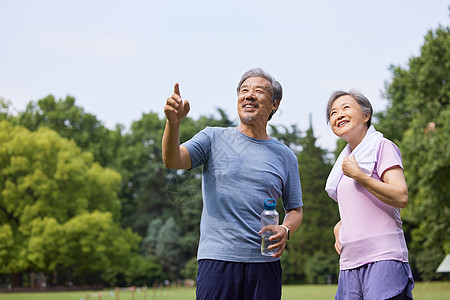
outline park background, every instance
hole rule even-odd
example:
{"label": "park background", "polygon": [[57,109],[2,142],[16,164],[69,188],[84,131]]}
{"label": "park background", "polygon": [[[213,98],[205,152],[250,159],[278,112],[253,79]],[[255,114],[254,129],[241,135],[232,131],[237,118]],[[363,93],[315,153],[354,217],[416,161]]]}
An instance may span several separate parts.
{"label": "park background", "polygon": [[307,1],[254,1],[244,2],[168,1],[163,3],[135,1],[119,2],[1,1],[0,13],[4,25],[0,30],[0,94],[1,98],[0,125],[0,285],[7,288],[54,286],[150,286],[166,281],[188,283],[195,279],[201,205],[200,169],[188,172],[165,169],[161,160],[161,139],[165,121],[162,110],[175,82],[180,82],[182,96],[190,100],[192,112],[182,125],[181,140],[185,141],[206,126],[231,126],[237,124],[235,88],[242,73],[253,67],[261,67],[275,76],[285,88],[280,110],[269,123],[271,135],[289,146],[298,157],[305,208],[303,225],[292,237],[282,258],[284,283],[335,283],[338,270],[338,256],[334,251],[332,229],[338,218],[337,205],[323,192],[324,184],[336,155],[344,145],[331,134],[324,115],[326,101],[332,90],[355,88],[363,92],[374,103],[376,128],[401,147],[411,202],[402,214],[414,277],[417,281],[448,280],[448,275],[436,273],[436,268],[450,250],[449,231],[450,114],[449,99],[450,41],[448,23],[448,3],[444,1],[379,1],[375,3],[322,1],[314,4]]}

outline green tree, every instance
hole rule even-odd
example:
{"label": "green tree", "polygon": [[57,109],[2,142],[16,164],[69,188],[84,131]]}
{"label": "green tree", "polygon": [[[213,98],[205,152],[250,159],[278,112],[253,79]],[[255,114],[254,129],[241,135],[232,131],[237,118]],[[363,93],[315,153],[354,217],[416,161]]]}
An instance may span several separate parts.
{"label": "green tree", "polygon": [[339,272],[339,266],[336,262],[336,258],[328,253],[325,253],[321,251],[316,251],[312,256],[306,263],[305,271],[306,275],[307,282],[310,283],[323,284],[335,282],[337,279],[337,275]]}
{"label": "green tree", "polygon": [[297,153],[298,153],[300,149],[299,145],[300,145],[302,140],[301,131],[296,127],[298,126],[294,124],[290,126],[290,128],[280,125],[275,125],[269,124],[270,130],[270,135],[277,139],[279,141],[283,143],[287,146],[293,151]]}
{"label": "green tree", "polygon": [[413,270],[417,278],[429,280],[436,277],[434,272],[445,254],[450,253],[450,188],[448,184],[450,180],[450,110],[449,104],[450,94],[450,36],[448,27],[441,27],[427,33],[419,56],[410,58],[407,67],[395,66],[390,67],[394,77],[386,85],[386,96],[389,102],[387,110],[378,115],[379,123],[376,127],[389,138],[395,141],[401,149],[409,192],[409,203],[407,208],[403,210],[403,218],[410,235],[409,249]]}
{"label": "green tree", "polygon": [[144,238],[141,245],[141,252],[142,252],[144,256],[154,256],[156,255],[155,251],[158,240],[159,231],[164,224],[164,221],[160,218],[154,219],[156,220],[151,221],[148,227],[146,236]]}
{"label": "green tree", "polygon": [[0,98],[0,121],[3,120],[8,120],[12,117],[12,113],[10,112],[11,102],[6,100],[1,97]]}
{"label": "green tree", "polygon": [[80,150],[73,141],[62,138],[55,132],[47,128],[42,128],[32,132],[21,126],[14,126],[3,120],[0,124],[0,172],[2,180],[0,180],[0,225],[2,229],[0,236],[0,273],[17,274],[19,279],[21,273],[31,271],[50,272],[60,266],[71,268],[76,272],[97,272],[100,268],[109,266],[105,262],[112,263],[123,259],[129,252],[137,247],[140,239],[128,230],[123,230],[117,226],[120,216],[120,203],[117,196],[119,187],[120,175],[114,171],[102,168],[99,164],[95,163],[91,154]]}
{"label": "green tree", "polygon": [[181,235],[181,230],[175,222],[174,218],[170,217],[164,224],[160,229],[158,236],[158,241],[155,247],[155,253],[160,262],[162,266],[164,271],[166,272],[170,279],[176,279],[182,266],[182,253],[179,242]]}
{"label": "green tree", "polygon": [[48,127],[56,131],[63,137],[74,140],[78,147],[93,154],[95,161],[99,162],[102,166],[114,167],[118,149],[121,143],[121,132],[124,128],[120,125],[117,125],[114,131],[108,129],[94,115],[85,112],[83,108],[75,105],[76,99],[68,95],[65,99],[60,99],[56,100],[52,95],[46,97],[35,102],[30,101],[25,110],[12,119],[13,124],[21,125],[33,131],[41,127]]}
{"label": "green tree", "polygon": [[114,222],[111,213],[94,211],[77,215],[62,224],[49,217],[42,219],[33,219],[32,228],[28,242],[27,257],[31,264],[31,269],[49,273],[53,272],[55,285],[58,281],[57,275],[54,271],[62,267],[69,272],[69,280],[80,284],[99,283],[104,271],[109,276],[118,274],[122,270],[126,270],[129,263],[130,254],[137,250],[140,238],[129,230],[123,230],[118,222]]}
{"label": "green tree", "polygon": [[187,262],[183,268],[180,273],[183,279],[190,279],[195,281],[197,277],[198,267],[198,262],[195,256]]}
{"label": "green tree", "polygon": [[164,127],[164,120],[160,120],[157,114],[153,113],[143,114],[141,119],[132,123],[129,133],[124,135],[122,144],[117,157],[117,164],[123,178],[120,196],[122,200],[123,214],[122,225],[125,227],[130,227],[142,236],[145,236],[149,221],[158,217],[167,217],[168,209],[171,204],[167,201],[166,182],[166,177],[167,171],[162,162],[161,145],[162,135]]}
{"label": "green tree", "polygon": [[152,286],[156,282],[162,282],[166,277],[159,263],[157,262],[155,257],[144,257],[139,255],[135,255],[130,258],[130,264],[125,273],[125,279],[128,284],[132,284],[136,286],[144,286],[142,285]]}

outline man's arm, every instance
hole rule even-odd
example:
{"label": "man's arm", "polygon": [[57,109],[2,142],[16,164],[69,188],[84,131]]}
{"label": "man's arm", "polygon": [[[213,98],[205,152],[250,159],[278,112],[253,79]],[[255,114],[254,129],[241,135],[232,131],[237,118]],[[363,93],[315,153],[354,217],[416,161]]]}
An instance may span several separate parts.
{"label": "man's arm", "polygon": [[164,110],[167,119],[162,141],[162,156],[165,167],[173,169],[191,169],[191,162],[189,153],[185,146],[180,146],[179,133],[181,120],[185,118],[190,109],[189,103],[186,99],[183,103],[183,100],[181,99],[178,82],[174,88],[174,92],[169,99],[168,97]]}
{"label": "man's arm", "polygon": [[303,212],[302,207],[298,207],[298,208],[287,210],[285,216],[283,223],[283,225],[287,226],[289,228],[290,232],[291,233],[295,232],[298,229],[301,224],[303,216]]}

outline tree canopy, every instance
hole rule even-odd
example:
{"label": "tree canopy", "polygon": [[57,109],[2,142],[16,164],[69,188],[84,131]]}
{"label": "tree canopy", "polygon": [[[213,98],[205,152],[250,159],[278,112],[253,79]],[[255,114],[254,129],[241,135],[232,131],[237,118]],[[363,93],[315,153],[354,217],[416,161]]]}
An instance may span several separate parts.
{"label": "tree canopy", "polygon": [[115,171],[101,167],[93,158],[92,154],[80,150],[74,142],[60,137],[55,131],[43,127],[33,132],[21,126],[14,126],[4,120],[0,124],[0,172],[2,180],[0,182],[0,225],[2,229],[0,236],[0,273],[19,274],[28,270],[48,272],[55,270],[59,267],[69,268],[82,274],[84,270],[99,272],[107,268],[109,264],[116,263],[127,258],[131,250],[137,248],[140,240],[138,235],[120,227],[120,204],[117,194],[119,190],[120,175]]}
{"label": "tree canopy", "polygon": [[401,149],[409,192],[409,206],[403,210],[403,218],[406,222],[406,226],[410,229],[410,257],[418,278],[430,280],[436,277],[435,270],[446,254],[450,254],[450,185],[450,105],[450,36],[448,27],[440,27],[427,33],[419,56],[410,58],[407,67],[397,66],[390,67],[394,77],[386,85],[386,94],[389,104],[387,109],[378,115],[379,123],[377,127],[389,138],[395,141]]}

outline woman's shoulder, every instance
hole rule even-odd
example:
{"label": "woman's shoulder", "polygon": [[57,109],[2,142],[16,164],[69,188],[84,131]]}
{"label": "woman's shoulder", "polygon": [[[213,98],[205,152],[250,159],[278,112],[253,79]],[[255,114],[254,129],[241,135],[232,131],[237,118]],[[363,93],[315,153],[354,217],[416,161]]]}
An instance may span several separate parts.
{"label": "woman's shoulder", "polygon": [[380,175],[387,169],[393,166],[398,165],[403,169],[402,159],[400,151],[397,145],[393,142],[387,138],[383,138],[380,142],[377,155],[377,168]]}
{"label": "woman's shoulder", "polygon": [[384,137],[380,140],[380,142],[378,148],[379,152],[385,149],[393,149],[397,151],[399,151],[399,147],[392,141]]}

